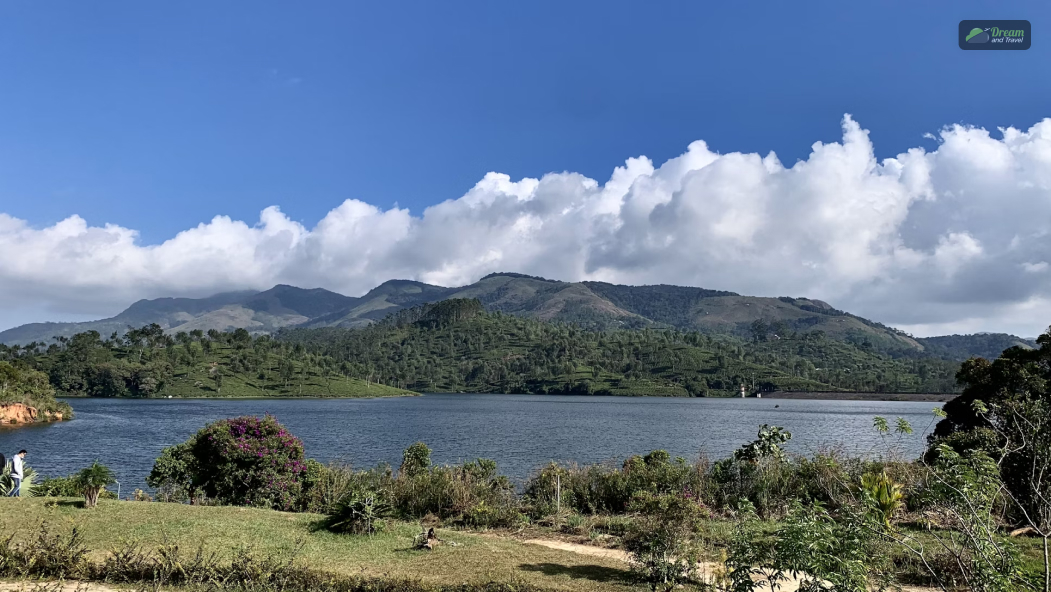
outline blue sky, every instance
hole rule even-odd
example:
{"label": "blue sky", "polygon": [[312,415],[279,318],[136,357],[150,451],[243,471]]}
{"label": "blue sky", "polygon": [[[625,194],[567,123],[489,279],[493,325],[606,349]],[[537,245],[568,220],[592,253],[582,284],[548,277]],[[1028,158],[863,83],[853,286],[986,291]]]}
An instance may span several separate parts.
{"label": "blue sky", "polygon": [[[920,335],[978,331],[1042,332],[1051,320],[1051,118],[1051,43],[1051,5],[1045,2],[517,2],[256,2],[6,2],[0,10],[0,329],[31,321],[87,319],[115,314],[140,297],[194,296],[287,283],[357,295],[392,277],[461,286],[493,271],[515,271],[559,279],[692,285],[764,296],[808,296]],[[956,42],[960,19],[1028,19],[1036,37],[1029,51],[961,51]]]}
{"label": "blue sky", "polygon": [[[690,141],[703,138],[716,151],[776,152],[786,164],[806,157],[813,142],[838,140],[841,115],[849,112],[870,131],[879,157],[927,143],[921,136],[957,121],[986,127],[1031,125],[1046,114],[1051,88],[1048,45],[1040,41],[1049,12],[1048,3],[913,2],[871,3],[528,2],[308,3],[268,2],[172,3],[72,2],[6,2],[0,15],[0,211],[42,226],[78,213],[92,224],[114,223],[139,230],[145,243],[160,242],[219,213],[253,221],[264,207],[277,204],[293,219],[312,225],[346,197],[388,207],[396,203],[418,214],[426,206],[462,195],[489,170],[533,178],[550,171],[577,171],[603,182],[626,157],[644,154],[659,162],[681,153]],[[962,52],[955,43],[958,20],[983,17],[1027,18],[1038,39],[1026,52]]]}

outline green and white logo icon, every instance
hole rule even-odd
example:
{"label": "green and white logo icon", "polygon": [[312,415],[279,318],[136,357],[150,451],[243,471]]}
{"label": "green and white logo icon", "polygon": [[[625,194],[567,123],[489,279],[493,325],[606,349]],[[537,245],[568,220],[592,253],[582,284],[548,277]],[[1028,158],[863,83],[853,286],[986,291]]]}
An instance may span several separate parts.
{"label": "green and white logo icon", "polygon": [[961,49],[968,50],[1025,50],[1031,48],[1031,35],[1032,31],[1031,22],[1024,20],[961,20],[958,26],[958,44]]}
{"label": "green and white logo icon", "polygon": [[967,35],[965,39],[966,43],[985,43],[990,40],[990,36],[988,30],[984,30],[980,28],[973,28]]}

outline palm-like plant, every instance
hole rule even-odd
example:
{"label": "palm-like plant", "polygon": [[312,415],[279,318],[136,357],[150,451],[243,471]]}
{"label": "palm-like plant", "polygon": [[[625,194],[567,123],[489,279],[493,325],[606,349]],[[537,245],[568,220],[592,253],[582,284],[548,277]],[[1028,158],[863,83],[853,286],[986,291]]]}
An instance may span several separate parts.
{"label": "palm-like plant", "polygon": [[85,507],[91,508],[96,506],[100,495],[104,490],[106,486],[115,482],[115,474],[107,467],[96,460],[88,467],[80,471],[77,475],[77,481],[85,497]]}
{"label": "palm-like plant", "polygon": [[333,532],[371,535],[383,529],[384,525],[382,518],[390,515],[392,509],[380,493],[368,491],[349,493],[337,505],[333,512],[329,517],[327,527]]}
{"label": "palm-like plant", "polygon": [[[32,497],[36,495],[36,490],[38,486],[35,482],[37,478],[37,473],[29,466],[23,464],[23,478],[20,489],[19,497]],[[11,476],[11,470],[10,463],[3,468],[3,470],[0,474],[0,495],[7,496],[12,490],[14,486],[14,482]]]}
{"label": "palm-like plant", "polygon": [[861,477],[861,489],[881,515],[882,522],[889,527],[892,516],[903,504],[904,495],[900,484],[894,481],[885,471],[867,473]]}

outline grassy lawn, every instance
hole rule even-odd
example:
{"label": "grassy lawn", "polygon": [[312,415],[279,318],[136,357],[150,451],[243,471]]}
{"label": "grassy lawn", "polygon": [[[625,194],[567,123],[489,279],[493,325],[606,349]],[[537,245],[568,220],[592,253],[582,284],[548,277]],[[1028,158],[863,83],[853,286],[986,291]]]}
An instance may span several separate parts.
{"label": "grassy lawn", "polygon": [[67,533],[74,525],[83,533],[86,544],[97,561],[105,557],[108,551],[129,542],[155,548],[167,540],[190,552],[201,546],[228,555],[240,547],[251,547],[256,554],[287,553],[303,542],[300,559],[305,566],[337,573],[419,579],[426,582],[451,584],[480,581],[522,581],[553,589],[578,591],[630,589],[632,580],[624,564],[611,559],[591,557],[495,537],[441,530],[438,536],[461,546],[441,546],[432,552],[411,550],[411,541],[419,526],[396,522],[374,537],[336,535],[316,528],[321,516],[232,507],[193,507],[188,505],[101,500],[97,509],[84,510],[76,499],[4,498],[0,500],[0,533],[15,534],[16,540],[35,536],[43,523]]}

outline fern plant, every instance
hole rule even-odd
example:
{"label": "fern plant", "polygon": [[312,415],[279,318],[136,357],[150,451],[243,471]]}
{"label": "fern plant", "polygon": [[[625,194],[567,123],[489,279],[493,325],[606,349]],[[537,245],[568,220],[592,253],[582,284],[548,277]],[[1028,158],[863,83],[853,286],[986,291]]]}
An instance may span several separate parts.
{"label": "fern plant", "polygon": [[385,501],[381,492],[361,491],[346,495],[336,506],[335,511],[328,517],[327,528],[332,531],[339,533],[362,534],[371,535],[383,529],[385,525],[383,518],[391,515],[392,507]]}

